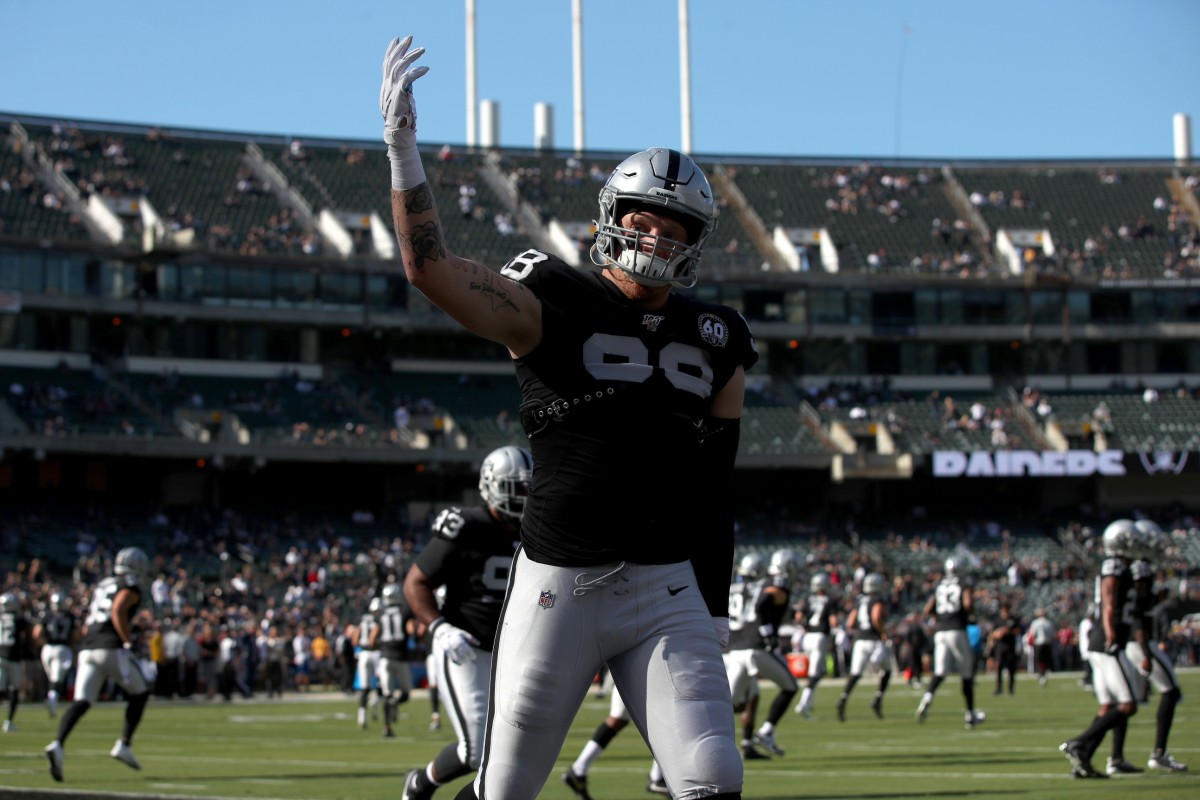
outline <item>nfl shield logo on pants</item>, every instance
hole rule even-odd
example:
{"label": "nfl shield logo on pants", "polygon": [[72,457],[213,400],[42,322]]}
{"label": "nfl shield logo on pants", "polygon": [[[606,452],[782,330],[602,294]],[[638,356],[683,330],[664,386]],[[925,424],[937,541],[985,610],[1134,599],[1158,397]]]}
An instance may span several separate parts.
{"label": "nfl shield logo on pants", "polygon": [[556,595],[548,591],[542,591],[540,594],[538,603],[540,607],[548,609],[554,605]]}

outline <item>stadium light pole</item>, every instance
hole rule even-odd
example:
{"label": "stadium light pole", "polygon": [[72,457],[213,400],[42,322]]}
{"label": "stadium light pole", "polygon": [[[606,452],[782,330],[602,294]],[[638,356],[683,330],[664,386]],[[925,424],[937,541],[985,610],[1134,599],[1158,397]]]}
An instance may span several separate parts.
{"label": "stadium light pole", "polygon": [[573,81],[574,148],[575,152],[579,156],[585,151],[585,123],[584,100],[583,67],[583,25],[582,0],[572,0]]}
{"label": "stadium light pole", "polygon": [[477,143],[477,115],[476,48],[476,21],[475,0],[466,0],[466,133],[466,144],[468,148],[474,148]]}
{"label": "stadium light pole", "polygon": [[679,0],[678,6],[680,54],[681,129],[681,148],[684,153],[691,154],[693,149],[692,134],[692,116],[690,82],[690,50],[688,0]]}

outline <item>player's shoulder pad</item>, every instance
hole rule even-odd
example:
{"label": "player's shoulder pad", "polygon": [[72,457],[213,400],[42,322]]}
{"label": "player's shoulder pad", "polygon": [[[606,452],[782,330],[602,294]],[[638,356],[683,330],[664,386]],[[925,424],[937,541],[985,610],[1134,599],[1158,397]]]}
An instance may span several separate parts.
{"label": "player's shoulder pad", "polygon": [[1129,566],[1123,559],[1115,558],[1107,558],[1102,563],[1100,573],[1101,577],[1121,577],[1129,571]]}

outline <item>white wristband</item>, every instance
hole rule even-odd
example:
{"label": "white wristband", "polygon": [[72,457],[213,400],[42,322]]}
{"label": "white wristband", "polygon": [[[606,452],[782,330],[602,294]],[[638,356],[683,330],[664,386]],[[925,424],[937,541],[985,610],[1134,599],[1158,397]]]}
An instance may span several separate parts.
{"label": "white wristband", "polygon": [[388,157],[391,163],[392,189],[398,191],[402,191],[413,188],[427,182],[420,156],[416,146],[411,146],[401,149],[389,144],[388,151]]}

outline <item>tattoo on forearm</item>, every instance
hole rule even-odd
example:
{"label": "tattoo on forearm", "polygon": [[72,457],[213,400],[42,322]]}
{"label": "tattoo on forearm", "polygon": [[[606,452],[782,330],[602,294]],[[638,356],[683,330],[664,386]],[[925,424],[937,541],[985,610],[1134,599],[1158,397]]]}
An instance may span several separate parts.
{"label": "tattoo on forearm", "polygon": [[472,291],[479,292],[490,301],[493,311],[505,309],[516,311],[517,307],[513,299],[513,294],[503,285],[497,283],[494,279],[495,275],[486,269],[477,271],[478,279],[471,282],[470,287]]}
{"label": "tattoo on forearm", "polygon": [[414,267],[418,270],[423,269],[426,261],[432,262],[444,260],[446,256],[446,251],[442,238],[440,227],[436,221],[430,221],[416,226],[405,237],[407,243],[413,254]]}
{"label": "tattoo on forearm", "polygon": [[424,183],[412,189],[403,192],[405,209],[408,214],[418,214],[433,210],[435,206],[434,197],[428,183]]}

